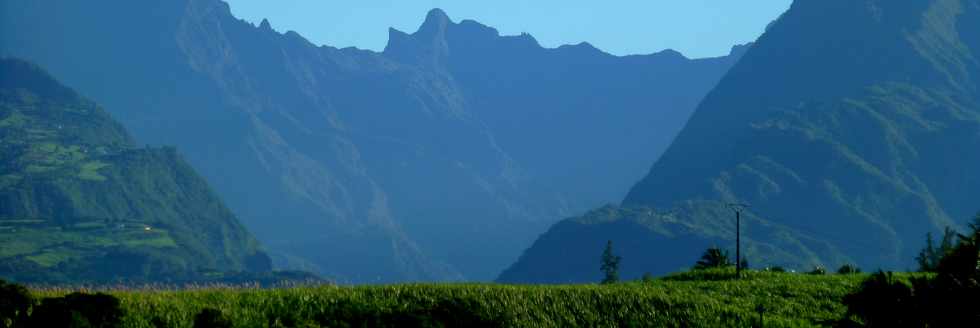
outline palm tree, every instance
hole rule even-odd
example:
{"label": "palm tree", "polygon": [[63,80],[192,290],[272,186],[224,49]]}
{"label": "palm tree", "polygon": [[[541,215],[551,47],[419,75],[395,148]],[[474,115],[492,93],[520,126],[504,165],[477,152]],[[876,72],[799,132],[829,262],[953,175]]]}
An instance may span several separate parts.
{"label": "palm tree", "polygon": [[719,268],[723,267],[732,266],[733,264],[730,259],[728,252],[717,247],[713,247],[706,250],[699,261],[695,264],[695,269]]}

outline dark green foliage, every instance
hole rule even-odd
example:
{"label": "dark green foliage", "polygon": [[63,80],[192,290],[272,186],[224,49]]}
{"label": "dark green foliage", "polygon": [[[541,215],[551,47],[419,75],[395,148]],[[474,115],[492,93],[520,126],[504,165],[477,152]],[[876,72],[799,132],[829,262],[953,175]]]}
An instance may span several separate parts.
{"label": "dark green foliage", "polygon": [[500,318],[493,318],[481,303],[471,298],[454,298],[452,299],[443,299],[431,304],[427,304],[423,301],[413,303],[391,312],[384,312],[367,304],[348,301],[343,301],[333,304],[329,308],[315,316],[314,321],[318,324],[325,327],[437,327],[502,327],[504,321]]}
{"label": "dark green foliage", "polygon": [[96,294],[72,293],[63,297],[43,299],[40,304],[34,308],[29,321],[29,327],[47,327],[84,328],[93,327],[105,328],[122,327],[121,323],[124,313],[120,306],[120,301],[114,296],[101,293]]}
{"label": "dark green foliage", "polygon": [[820,266],[815,266],[812,270],[808,272],[808,274],[815,275],[823,275],[827,273],[826,269],[824,267]]}
{"label": "dark green foliage", "polygon": [[878,271],[862,283],[857,292],[846,296],[842,302],[848,307],[848,316],[858,317],[867,327],[899,327],[912,326],[915,322],[911,322],[901,314],[912,313],[913,309],[912,289],[906,283],[896,280],[891,272]]}
{"label": "dark green foliage", "polygon": [[601,283],[606,284],[615,283],[619,281],[619,265],[622,259],[621,257],[614,254],[612,242],[610,239],[607,243],[600,260],[600,269],[603,273],[604,277]]}
{"label": "dark green foliage", "polygon": [[938,246],[934,244],[932,233],[927,233],[926,238],[926,245],[920,252],[916,259],[920,272],[935,272],[942,258],[950,252],[951,252],[954,246],[957,235],[953,229],[947,227],[944,231],[943,236]]}
{"label": "dark green foliage", "polygon": [[744,257],[743,257],[740,262],[739,265],[740,268],[744,270],[749,269],[749,264],[748,260]]}
{"label": "dark green foliage", "polygon": [[655,280],[654,276],[650,273],[644,273],[642,277],[641,276],[641,281],[645,283],[651,283],[655,281]]}
{"label": "dark green foliage", "polygon": [[845,264],[840,267],[837,271],[838,274],[856,274],[861,273],[861,269],[854,265],[849,264]]}
{"label": "dark green foliage", "polygon": [[773,272],[782,273],[786,272],[786,269],[780,266],[771,266],[773,267],[769,267],[765,268],[765,271]]}
{"label": "dark green foliage", "polygon": [[935,267],[935,275],[915,277],[906,282],[895,279],[889,274],[879,272],[864,282],[859,290],[845,298],[845,303],[848,307],[848,314],[858,319],[867,326],[888,327],[919,327],[923,326],[938,327],[973,327],[980,326],[980,308],[975,304],[980,298],[980,225],[970,224],[972,232],[960,236],[960,240],[940,259]]}
{"label": "dark green foliage", "polygon": [[9,283],[0,279],[0,327],[7,327],[8,322],[13,327],[19,327],[27,321],[29,311],[34,304],[34,299],[28,290],[21,285]]}
{"label": "dark green foliage", "polygon": [[733,265],[729,257],[728,251],[715,247],[713,247],[706,250],[699,260],[695,263],[694,269],[700,269],[719,268],[731,266]]}
{"label": "dark green foliage", "polygon": [[205,308],[194,317],[194,328],[233,328],[232,321],[219,310],[211,308]]}

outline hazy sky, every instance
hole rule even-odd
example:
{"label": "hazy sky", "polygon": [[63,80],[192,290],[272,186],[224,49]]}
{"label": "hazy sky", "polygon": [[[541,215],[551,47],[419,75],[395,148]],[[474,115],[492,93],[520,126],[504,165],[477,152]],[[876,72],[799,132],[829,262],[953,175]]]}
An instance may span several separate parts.
{"label": "hazy sky", "polygon": [[267,17],[275,30],[282,32],[294,29],[315,44],[382,50],[387,42],[387,28],[392,27],[410,33],[416,30],[430,9],[442,7],[455,22],[465,19],[472,19],[496,28],[505,36],[529,32],[544,46],[553,47],[586,41],[607,52],[619,55],[652,53],[668,48],[678,50],[690,57],[706,57],[726,54],[732,45],[753,41],[762,33],[766,25],[789,7],[792,0],[511,0],[228,0],[235,16],[256,23]]}

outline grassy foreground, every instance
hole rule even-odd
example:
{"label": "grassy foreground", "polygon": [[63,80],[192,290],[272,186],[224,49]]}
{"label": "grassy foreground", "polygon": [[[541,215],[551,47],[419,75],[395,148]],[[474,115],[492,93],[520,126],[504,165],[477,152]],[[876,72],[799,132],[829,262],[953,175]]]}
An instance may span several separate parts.
{"label": "grassy foreground", "polygon": [[[760,304],[767,309],[763,312],[765,327],[817,326],[842,317],[846,309],[841,303],[842,297],[856,288],[867,275],[814,275],[787,273],[749,272],[741,281],[725,280],[730,274],[722,270],[680,274],[651,281],[604,285],[529,286],[485,284],[422,284],[348,287],[328,286],[277,289],[211,288],[178,291],[148,290],[110,291],[121,300],[125,312],[124,327],[192,327],[196,315],[206,308],[216,309],[236,327],[275,327],[484,326],[531,327],[723,326],[758,326]],[[36,290],[35,295],[42,297],[61,296],[68,291]]]}

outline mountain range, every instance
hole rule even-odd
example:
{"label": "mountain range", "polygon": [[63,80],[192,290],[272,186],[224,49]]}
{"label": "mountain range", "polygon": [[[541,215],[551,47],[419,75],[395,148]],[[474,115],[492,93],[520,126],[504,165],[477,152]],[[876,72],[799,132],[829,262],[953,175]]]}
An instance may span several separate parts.
{"label": "mountain range", "polygon": [[742,220],[743,246],[752,267],[783,266],[799,270],[855,264],[868,269],[913,270],[916,253],[924,246],[926,233],[938,234],[946,227],[959,228],[980,209],[976,196],[980,190],[980,2],[973,0],[912,0],[908,1],[798,0],[763,35],[699,105],[693,116],[646,176],[633,187],[620,206],[602,208],[555,225],[529,248],[519,260],[498,278],[506,282],[570,282],[600,280],[599,258],[606,241],[612,240],[624,254],[624,278],[637,278],[645,272],[660,274],[692,266],[702,251],[713,245],[734,251],[735,215],[726,205],[733,202],[751,205]]}
{"label": "mountain range", "polygon": [[431,10],[418,31],[410,34],[391,29],[389,43],[383,52],[314,45],[295,32],[277,32],[267,20],[255,25],[235,18],[226,3],[216,0],[91,2],[0,0],[0,54],[35,61],[67,84],[104,105],[143,145],[174,145],[269,251],[278,267],[311,270],[345,283],[439,280],[491,280],[554,221],[619,199],[666,148],[702,99],[750,47],[734,47],[730,56],[691,60],[674,51],[632,56],[611,56],[585,43],[551,49],[542,47],[531,35],[501,36],[495,29],[470,20],[454,22],[442,10]]}

